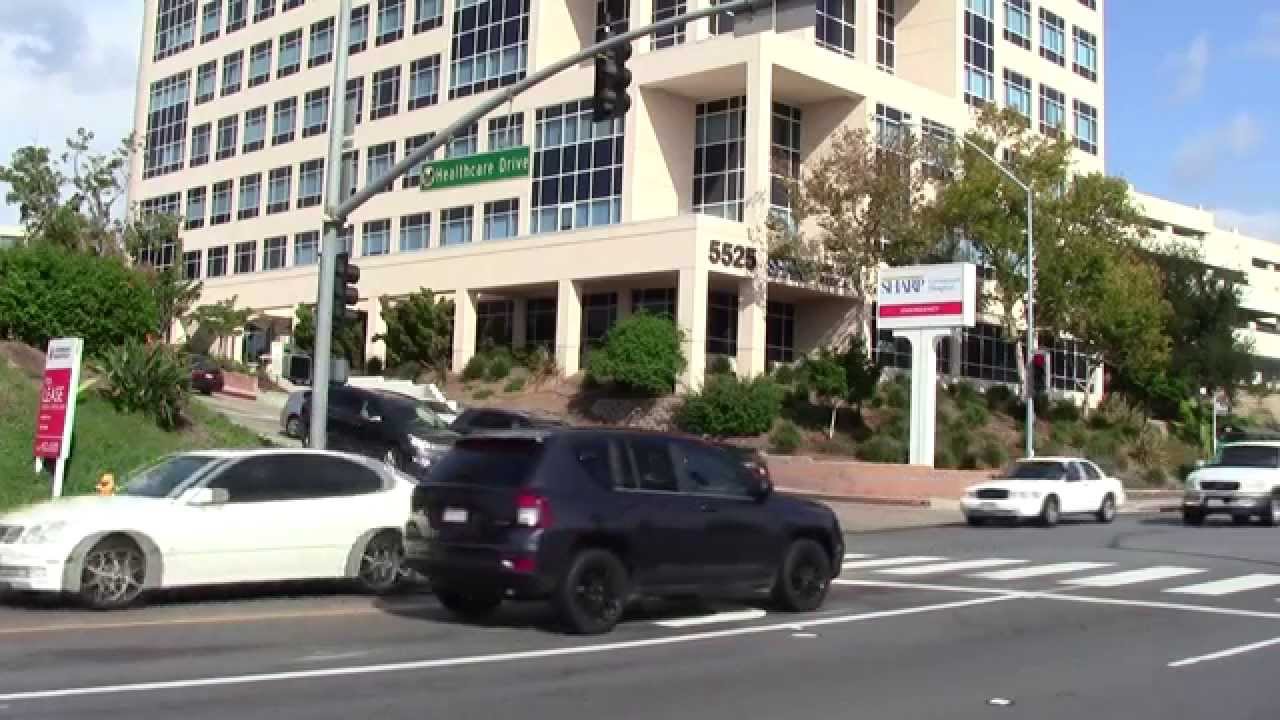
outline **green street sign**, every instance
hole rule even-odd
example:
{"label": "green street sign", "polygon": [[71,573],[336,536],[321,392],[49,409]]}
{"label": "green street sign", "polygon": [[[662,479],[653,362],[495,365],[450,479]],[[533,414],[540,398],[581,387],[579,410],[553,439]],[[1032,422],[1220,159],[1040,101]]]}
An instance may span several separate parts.
{"label": "green street sign", "polygon": [[531,167],[529,147],[525,146],[492,152],[442,160],[427,163],[422,167],[420,189],[424,191],[457,187],[486,182],[525,177],[529,176]]}

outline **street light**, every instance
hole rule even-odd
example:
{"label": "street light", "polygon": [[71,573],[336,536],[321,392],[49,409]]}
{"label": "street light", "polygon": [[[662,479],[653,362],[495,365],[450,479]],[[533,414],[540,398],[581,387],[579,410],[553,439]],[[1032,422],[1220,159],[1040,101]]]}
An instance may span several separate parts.
{"label": "street light", "polygon": [[[1031,188],[991,155],[987,150],[966,136],[960,135],[959,140],[987,160],[1007,178],[1023,191],[1026,197],[1026,226],[1027,250],[1026,269],[1028,285],[1024,301],[1026,312],[1026,376],[1025,385],[1027,389],[1025,424],[1025,455],[1032,458],[1035,454],[1034,438],[1035,420],[1034,394],[1031,390],[1031,363],[1036,351],[1036,344],[1034,314],[1034,271],[1033,194]],[[926,135],[923,126],[915,123],[901,123],[921,130],[921,136]]]}
{"label": "street light", "polygon": [[1218,446],[1217,420],[1218,416],[1218,400],[1216,392],[1211,393],[1208,388],[1202,387],[1200,390],[1200,396],[1209,398],[1211,406],[1211,456],[1216,458]]}

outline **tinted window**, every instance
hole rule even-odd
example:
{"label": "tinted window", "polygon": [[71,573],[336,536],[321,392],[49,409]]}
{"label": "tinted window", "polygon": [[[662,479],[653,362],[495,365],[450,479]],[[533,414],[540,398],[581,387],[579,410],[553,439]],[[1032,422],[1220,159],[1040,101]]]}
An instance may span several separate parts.
{"label": "tinted window", "polygon": [[604,488],[623,487],[628,485],[626,478],[622,477],[618,470],[619,466],[616,441],[602,437],[576,441],[572,446],[572,451],[576,460],[590,479]]}
{"label": "tinted window", "polygon": [[482,439],[461,441],[436,464],[430,474],[430,482],[501,487],[519,487],[529,479],[543,452],[543,445],[532,439]]}
{"label": "tinted window", "polygon": [[245,459],[229,468],[211,482],[208,486],[227,490],[230,503],[246,503],[316,499],[373,493],[382,489],[382,479],[371,469],[344,459],[330,456],[300,455],[275,455]]}
{"label": "tinted window", "polygon": [[363,396],[348,389],[344,388],[331,388],[329,395],[329,403],[332,410],[340,410],[346,412],[357,413],[360,409],[364,400]]}
{"label": "tinted window", "polygon": [[1068,464],[1066,479],[1070,481],[1078,481],[1083,480],[1085,476],[1083,471],[1081,468],[1080,463],[1073,462]]}
{"label": "tinted window", "polygon": [[209,465],[215,458],[206,456],[178,455],[164,460],[132,475],[121,494],[133,496],[160,498],[168,497],[195,473]]}
{"label": "tinted window", "polygon": [[682,458],[682,470],[680,490],[687,493],[745,496],[750,494],[740,471],[740,463],[727,453],[708,446],[695,443],[682,443],[680,446]]}
{"label": "tinted window", "polygon": [[1005,476],[1014,479],[1041,480],[1059,480],[1065,476],[1066,470],[1063,463],[1054,461],[1041,462],[1037,461],[1017,462]]}
{"label": "tinted window", "polygon": [[1242,445],[1223,448],[1219,456],[1213,464],[1217,466],[1230,467],[1263,468],[1273,468],[1280,467],[1280,448],[1265,446],[1258,446]]}
{"label": "tinted window", "polygon": [[518,426],[512,417],[500,413],[490,412],[482,412],[476,414],[471,423],[473,427],[483,429],[509,429]]}
{"label": "tinted window", "polygon": [[1084,472],[1086,479],[1093,480],[1100,480],[1103,476],[1099,469],[1091,462],[1082,462],[1081,466]]}
{"label": "tinted window", "polygon": [[282,456],[266,456],[243,459],[226,469],[209,483],[209,487],[227,490],[229,503],[251,503],[295,499],[301,488],[300,479],[291,470],[290,463]]}
{"label": "tinted window", "polygon": [[678,483],[671,451],[671,444],[667,441],[655,438],[635,438],[628,442],[633,460],[636,484],[639,489],[653,491],[674,492],[678,491]]}
{"label": "tinted window", "polygon": [[340,458],[325,456],[296,456],[294,472],[310,481],[309,496],[314,497],[363,495],[378,492],[382,489],[383,481],[375,471],[366,466]]}

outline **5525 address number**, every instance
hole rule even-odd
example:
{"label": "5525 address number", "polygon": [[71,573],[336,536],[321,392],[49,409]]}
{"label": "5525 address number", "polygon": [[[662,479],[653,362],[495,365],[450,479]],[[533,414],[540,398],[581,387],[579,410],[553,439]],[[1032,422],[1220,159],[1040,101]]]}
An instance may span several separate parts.
{"label": "5525 address number", "polygon": [[726,267],[738,268],[753,271],[758,267],[757,248],[719,241],[711,241],[708,258],[711,262]]}

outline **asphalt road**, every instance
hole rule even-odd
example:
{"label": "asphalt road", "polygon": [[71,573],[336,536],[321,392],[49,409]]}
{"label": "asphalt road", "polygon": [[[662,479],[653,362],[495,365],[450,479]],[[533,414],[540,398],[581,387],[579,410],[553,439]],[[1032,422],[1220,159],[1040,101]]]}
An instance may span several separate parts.
{"label": "asphalt road", "polygon": [[1076,522],[1055,528],[928,528],[850,535],[846,571],[820,614],[790,617],[743,605],[703,609],[648,603],[609,637],[580,639],[554,633],[547,612],[535,605],[507,608],[485,627],[457,624],[426,595],[408,594],[376,601],[320,588],[295,589],[296,598],[255,591],[178,594],[146,608],[117,614],[92,614],[34,603],[0,609],[0,719],[126,716],[133,718],[485,718],[697,718],[701,720],[809,717],[926,718],[1275,718],[1274,669],[1280,654],[1280,530],[1258,527],[1183,528],[1164,516],[1129,516],[1108,527]]}

